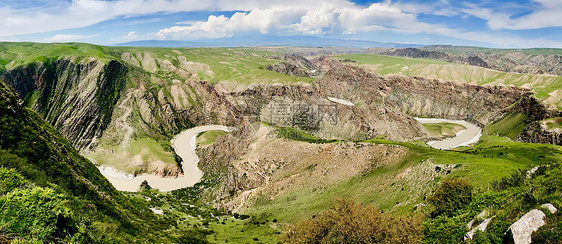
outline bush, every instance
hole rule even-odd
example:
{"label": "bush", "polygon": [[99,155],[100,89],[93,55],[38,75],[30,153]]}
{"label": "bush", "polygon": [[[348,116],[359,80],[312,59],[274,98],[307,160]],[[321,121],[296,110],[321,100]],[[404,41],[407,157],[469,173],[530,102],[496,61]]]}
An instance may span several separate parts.
{"label": "bush", "polygon": [[468,204],[472,201],[472,194],[473,188],[469,181],[465,179],[461,178],[449,179],[450,178],[444,180],[440,186],[436,189],[433,195],[428,198],[428,202],[432,205],[434,209],[432,215],[435,216],[445,214],[450,216],[451,215]]}
{"label": "bush", "polygon": [[302,221],[295,225],[289,225],[281,237],[284,242],[291,243],[412,243],[419,242],[423,236],[420,216],[396,217],[386,214],[370,206],[365,207],[352,201],[343,199],[336,199],[330,207],[320,213],[314,218]]}
{"label": "bush", "polygon": [[22,188],[25,186],[29,184],[29,182],[20,175],[16,170],[12,169],[8,169],[1,166],[0,167],[0,196],[1,196],[17,188]]}
{"label": "bush", "polygon": [[22,190],[16,189],[1,197],[0,198],[0,226],[5,226],[6,232],[11,233],[33,240],[48,240],[56,228],[58,220],[69,216],[69,210],[64,206],[65,202],[62,195],[56,193],[53,189],[49,188],[33,187],[35,188]]}

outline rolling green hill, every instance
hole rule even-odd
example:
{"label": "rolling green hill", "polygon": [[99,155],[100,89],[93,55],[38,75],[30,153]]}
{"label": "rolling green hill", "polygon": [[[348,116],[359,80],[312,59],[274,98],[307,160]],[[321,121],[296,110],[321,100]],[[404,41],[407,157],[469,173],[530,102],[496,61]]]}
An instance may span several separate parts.
{"label": "rolling green hill", "polygon": [[[313,220],[336,198],[350,199],[385,213],[388,218],[399,219],[417,215],[415,224],[423,221],[423,235],[416,238],[428,243],[461,241],[467,223],[483,210],[497,216],[491,223],[490,231],[477,235],[476,242],[499,242],[507,228],[527,211],[547,202],[561,208],[560,167],[562,152],[560,146],[518,142],[520,134],[532,120],[542,121],[554,130],[560,128],[558,118],[543,120],[557,111],[548,111],[524,90],[503,87],[509,85],[532,88],[539,98],[554,106],[561,106],[559,92],[562,80],[557,76],[516,74],[477,67],[429,60],[366,54],[341,55],[344,64],[334,59],[322,57],[311,61],[272,52],[242,48],[162,48],[108,47],[86,44],[0,43],[0,79],[13,87],[0,83],[0,242],[24,239],[37,242],[164,243],[278,243],[285,229],[301,219]],[[206,175],[193,187],[163,193],[144,185],[138,193],[117,192],[91,162],[111,166],[128,173],[151,173],[172,178],[179,175],[177,157],[171,148],[170,139],[183,129],[205,124],[220,124],[239,128],[231,133],[206,132],[198,136],[199,167]],[[466,119],[483,126],[483,135],[477,145],[449,150],[438,150],[425,145],[430,138],[452,135],[463,128],[452,124],[421,125],[413,119],[414,115]],[[471,189],[466,199],[449,211],[437,211],[434,190],[458,178]],[[543,242],[560,242],[560,213],[547,215],[547,228],[542,228],[532,237]],[[395,74],[404,76],[384,77],[367,73],[356,64],[381,75]],[[454,81],[443,82],[408,76],[420,76]],[[265,69],[272,64],[282,68],[279,73]],[[298,70],[307,77],[292,76],[292,70]],[[538,166],[537,171],[528,177],[526,171]],[[350,103],[338,103],[328,97],[334,97]],[[320,72],[305,66],[314,65]]]}
{"label": "rolling green hill", "polygon": [[[34,112],[21,106],[13,89],[0,81],[0,242],[47,243],[74,242],[89,243],[208,243],[207,240],[237,240],[241,242],[249,242],[258,237],[267,243],[276,243],[278,239],[275,235],[278,231],[267,225],[262,225],[254,218],[234,216],[226,212],[213,209],[200,202],[192,195],[187,194],[186,190],[165,194],[152,190],[126,194],[117,191],[97,169],[93,164],[79,154],[61,134],[49,125]],[[162,215],[156,214],[161,209]]]}
{"label": "rolling green hill", "polygon": [[474,83],[480,85],[498,85],[515,86],[530,89],[536,93],[536,97],[557,108],[562,110],[562,77],[551,75],[525,74],[509,73],[480,67],[461,64],[456,64],[428,59],[423,59],[391,56],[372,54],[349,54],[337,56],[340,58],[356,61],[354,64],[361,65],[370,71],[384,75],[393,74],[409,76],[418,76],[433,79],[441,79],[466,83]]}

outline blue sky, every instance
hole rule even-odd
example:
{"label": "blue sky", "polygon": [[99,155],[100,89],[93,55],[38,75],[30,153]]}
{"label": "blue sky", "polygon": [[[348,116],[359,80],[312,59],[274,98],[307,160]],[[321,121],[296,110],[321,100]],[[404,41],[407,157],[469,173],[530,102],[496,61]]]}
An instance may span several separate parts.
{"label": "blue sky", "polygon": [[562,48],[562,0],[521,0],[517,1],[495,0],[438,0],[434,1],[412,0],[357,1],[349,0],[157,0],[0,0],[0,41],[69,42],[84,42],[107,45],[140,40],[168,40],[199,41],[210,38],[253,37],[258,35],[281,36],[311,36],[344,39],[354,39],[387,42],[425,44],[446,44],[509,48],[518,47],[551,47]]}

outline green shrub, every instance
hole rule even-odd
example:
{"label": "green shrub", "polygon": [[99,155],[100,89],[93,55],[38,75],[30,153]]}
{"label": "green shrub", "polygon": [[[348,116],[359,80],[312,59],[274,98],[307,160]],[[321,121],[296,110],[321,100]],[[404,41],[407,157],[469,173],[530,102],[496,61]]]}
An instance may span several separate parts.
{"label": "green shrub", "polygon": [[4,195],[9,192],[17,188],[21,188],[29,184],[29,181],[28,181],[21,176],[16,170],[12,169],[8,169],[0,166],[0,196]]}
{"label": "green shrub", "polygon": [[435,191],[433,195],[428,198],[428,202],[433,206],[433,210],[432,215],[435,216],[444,214],[451,215],[472,201],[472,194],[473,188],[469,181],[462,178],[458,178],[452,179],[446,178],[442,183]]}
{"label": "green shrub", "polygon": [[16,189],[1,197],[0,198],[0,226],[5,226],[6,231],[31,240],[48,240],[56,228],[58,220],[69,216],[69,210],[64,206],[65,202],[63,195],[57,193],[51,188],[35,187],[31,189]]}
{"label": "green shrub", "polygon": [[422,219],[418,216],[412,216],[404,217],[382,213],[380,210],[370,206],[365,207],[350,200],[340,199],[336,199],[330,207],[316,215],[315,218],[304,220],[295,225],[289,225],[284,233],[281,237],[284,242],[289,243],[415,243],[420,241],[423,236],[421,223]]}

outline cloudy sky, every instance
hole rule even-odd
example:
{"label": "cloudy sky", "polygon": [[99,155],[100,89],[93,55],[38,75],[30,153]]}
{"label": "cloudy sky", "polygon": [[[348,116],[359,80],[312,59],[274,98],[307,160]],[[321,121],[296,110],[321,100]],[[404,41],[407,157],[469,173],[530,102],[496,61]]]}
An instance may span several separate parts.
{"label": "cloudy sky", "polygon": [[189,41],[213,38],[251,38],[257,36],[310,36],[341,39],[350,39],[400,43],[468,45],[492,47],[553,47],[562,48],[562,0],[519,0],[515,1],[499,0],[385,0],[381,1],[345,0],[0,0],[0,41],[71,42],[85,42],[107,45],[138,40],[176,40]]}

